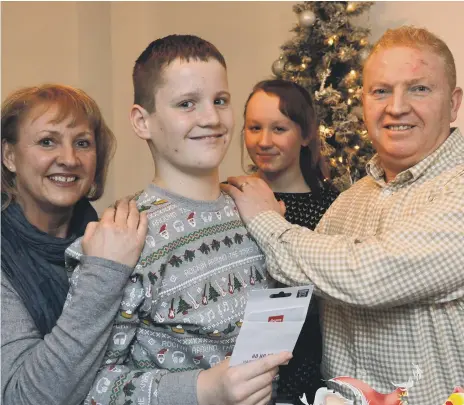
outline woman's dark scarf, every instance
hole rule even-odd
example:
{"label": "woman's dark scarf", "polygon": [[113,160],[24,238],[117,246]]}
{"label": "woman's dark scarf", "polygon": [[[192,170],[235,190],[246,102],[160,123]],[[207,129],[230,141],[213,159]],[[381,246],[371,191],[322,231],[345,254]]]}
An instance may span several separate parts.
{"label": "woman's dark scarf", "polygon": [[68,290],[68,283],[66,277],[57,273],[58,269],[55,265],[63,267],[64,272],[64,253],[67,247],[77,238],[83,235],[87,224],[98,219],[96,212],[87,199],[82,199],[76,204],[70,226],[70,236],[64,239],[51,236],[32,225],[26,219],[20,206],[13,201],[1,214],[1,263],[2,275],[6,276],[30,313],[38,329],[43,336],[51,332],[61,314]]}

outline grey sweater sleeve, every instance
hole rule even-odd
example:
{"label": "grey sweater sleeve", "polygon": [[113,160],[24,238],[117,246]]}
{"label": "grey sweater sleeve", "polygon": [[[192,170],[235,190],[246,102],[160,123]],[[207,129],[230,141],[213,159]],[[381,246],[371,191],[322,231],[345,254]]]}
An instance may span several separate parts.
{"label": "grey sweater sleeve", "polygon": [[119,307],[124,287],[131,272],[127,266],[104,259],[83,256],[81,260],[79,282],[73,294],[73,300],[66,305],[56,325],[49,334],[42,339],[31,317],[17,293],[3,276],[2,280],[1,307],[1,384],[3,405],[72,405],[81,403],[88,393],[103,358],[115,315]]}
{"label": "grey sweater sleeve", "polygon": [[[108,345],[103,361],[104,365],[98,374],[84,404],[119,405],[135,404],[154,405],[197,405],[197,378],[201,370],[192,370],[180,372],[170,372],[166,369],[152,368],[143,361],[137,361],[133,356],[145,358],[143,352],[138,354],[133,351],[139,352],[141,348],[135,348],[133,344],[137,334],[141,332],[139,314],[140,306],[145,299],[145,295],[141,280],[137,276],[126,283],[120,309],[131,310],[131,315],[127,318],[119,314],[115,318]],[[74,272],[71,283],[78,286],[80,282],[79,272]]]}

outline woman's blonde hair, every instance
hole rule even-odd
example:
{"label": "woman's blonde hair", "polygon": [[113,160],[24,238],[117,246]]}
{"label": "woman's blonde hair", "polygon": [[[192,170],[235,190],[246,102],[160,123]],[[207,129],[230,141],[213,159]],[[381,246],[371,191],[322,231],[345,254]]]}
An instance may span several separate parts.
{"label": "woman's blonde hair", "polygon": [[57,84],[45,84],[38,86],[21,88],[8,96],[2,104],[1,109],[2,168],[1,180],[2,192],[7,198],[2,203],[2,210],[6,208],[12,200],[16,198],[15,174],[4,165],[3,158],[3,148],[5,143],[14,144],[18,141],[19,127],[31,110],[37,107],[43,107],[38,115],[42,114],[51,107],[58,107],[54,122],[59,123],[71,116],[72,120],[71,126],[77,125],[84,122],[94,131],[97,151],[96,172],[94,182],[87,195],[88,200],[94,201],[101,197],[104,191],[105,184],[109,163],[114,154],[116,147],[116,140],[114,134],[106,124],[99,108],[95,101],[82,90],[68,86]]}

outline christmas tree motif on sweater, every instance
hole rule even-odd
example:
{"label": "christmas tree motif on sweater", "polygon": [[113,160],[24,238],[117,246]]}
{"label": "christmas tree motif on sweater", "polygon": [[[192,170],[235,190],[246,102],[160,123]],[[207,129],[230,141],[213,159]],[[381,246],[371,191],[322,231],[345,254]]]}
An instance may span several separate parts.
{"label": "christmas tree motif on sweater", "polygon": [[228,236],[226,236],[223,240],[222,242],[228,247],[230,248],[233,244],[233,243],[232,239]]}
{"label": "christmas tree motif on sweater", "polygon": [[255,275],[256,281],[260,283],[264,280],[266,280],[258,270],[255,266]]}
{"label": "christmas tree motif on sweater", "polygon": [[164,278],[167,266],[164,262],[163,264],[160,265],[160,268],[159,273],[162,278]]}
{"label": "christmas tree motif on sweater", "polygon": [[217,252],[219,250],[220,246],[220,242],[214,239],[211,243],[211,248]]}
{"label": "christmas tree motif on sweater", "polygon": [[243,241],[243,235],[242,235],[238,233],[237,232],[234,236],[234,242],[237,244],[241,244]]}
{"label": "christmas tree motif on sweater", "polygon": [[204,241],[198,250],[202,253],[207,255],[209,254],[211,250],[209,246],[205,243],[204,244]]}
{"label": "christmas tree motif on sweater", "polygon": [[177,310],[177,314],[179,314],[181,311],[183,315],[187,315],[188,314],[188,310],[193,308],[180,296],[179,302]]}
{"label": "christmas tree motif on sweater", "polygon": [[173,255],[168,262],[172,267],[179,267],[183,262],[181,258],[175,255]]}
{"label": "christmas tree motif on sweater", "polygon": [[185,250],[183,257],[184,257],[184,260],[191,262],[194,260],[195,256],[195,251],[193,250],[187,250],[189,249]]}
{"label": "christmas tree motif on sweater", "polygon": [[124,405],[133,405],[133,401],[131,399],[127,399],[123,404]]}
{"label": "christmas tree motif on sweater", "polygon": [[209,300],[214,300],[212,301],[217,302],[217,299],[220,295],[214,288],[210,283],[209,292]]}
{"label": "christmas tree motif on sweater", "polygon": [[145,211],[150,210],[151,207],[149,206],[141,205],[138,209],[139,212],[141,212]]}
{"label": "christmas tree motif on sweater", "polygon": [[235,326],[232,326],[230,322],[228,325],[228,327],[222,332],[226,335],[229,334],[235,330]]}
{"label": "christmas tree motif on sweater", "polygon": [[136,387],[135,386],[132,382],[132,380],[131,380],[125,384],[123,388],[123,393],[124,391],[125,396],[131,396],[133,393]]}
{"label": "christmas tree motif on sweater", "polygon": [[158,279],[158,276],[153,272],[149,272],[148,274],[148,278],[151,284],[154,285]]}
{"label": "christmas tree motif on sweater", "polygon": [[234,282],[234,290],[236,290],[240,291],[243,286],[242,284],[235,275],[234,273],[233,284]]}

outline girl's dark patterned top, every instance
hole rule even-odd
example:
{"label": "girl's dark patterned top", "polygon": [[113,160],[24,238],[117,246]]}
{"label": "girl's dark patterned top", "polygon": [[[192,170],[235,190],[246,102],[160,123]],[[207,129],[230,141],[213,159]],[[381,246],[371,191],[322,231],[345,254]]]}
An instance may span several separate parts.
{"label": "girl's dark patterned top", "polygon": [[[322,352],[322,341],[319,320],[319,313],[316,298],[313,296],[306,320],[293,352],[293,357],[287,366],[282,366],[279,373],[280,377],[279,382],[277,399],[290,401],[294,404],[300,404],[299,398],[305,393],[308,400],[312,401],[318,388],[324,385],[320,372],[320,367]],[[319,199],[315,198],[311,192],[303,193],[275,193],[276,198],[282,200],[286,206],[285,218],[290,222],[314,230],[323,215],[338,195],[336,191],[329,189],[323,189]]]}

